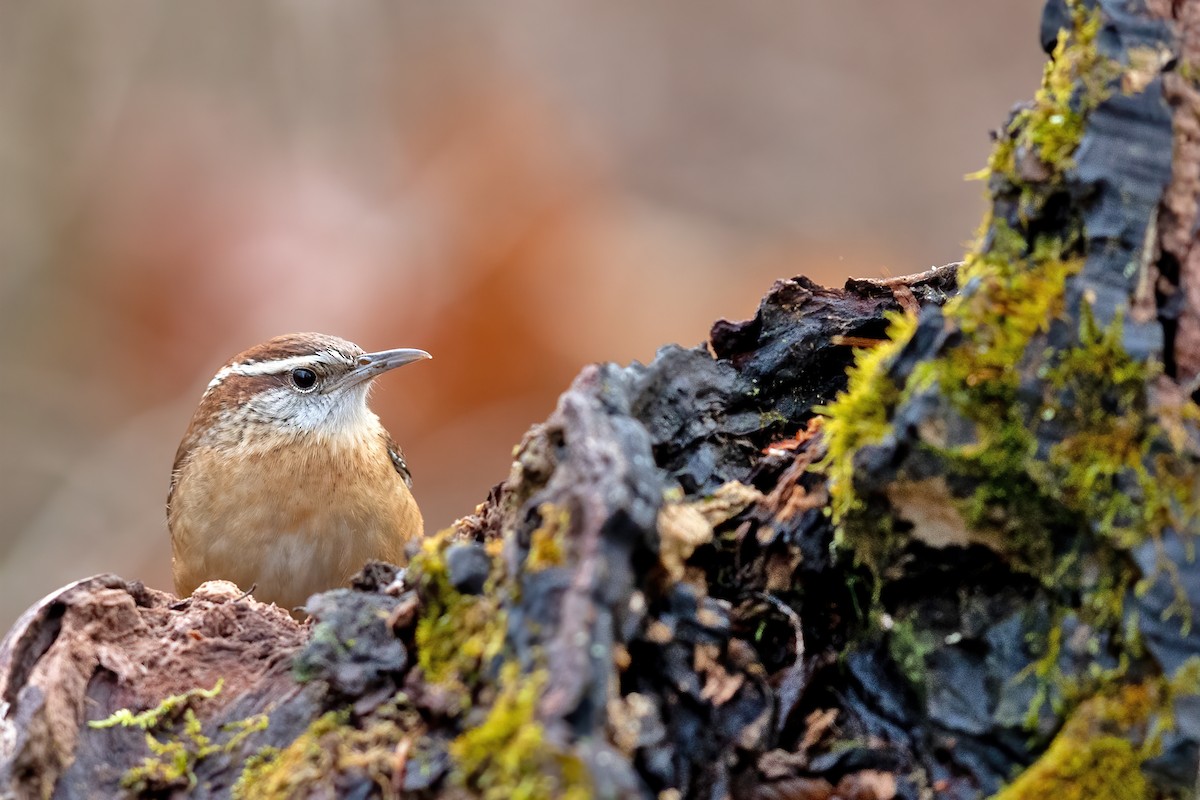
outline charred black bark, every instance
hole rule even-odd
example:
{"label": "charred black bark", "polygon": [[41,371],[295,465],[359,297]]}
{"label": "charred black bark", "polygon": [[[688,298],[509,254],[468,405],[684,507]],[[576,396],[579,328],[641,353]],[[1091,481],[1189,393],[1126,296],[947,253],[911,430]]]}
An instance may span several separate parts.
{"label": "charred black bark", "polygon": [[183,601],[107,576],[71,585],[27,613],[0,647],[0,785],[6,795],[78,797],[129,791],[149,795],[502,797],[877,798],[1161,797],[1194,792],[1200,736],[1200,576],[1193,551],[1198,528],[1195,376],[1200,256],[1192,258],[1200,150],[1200,2],[1177,3],[1051,2],[1042,31],[1052,62],[1041,91],[1000,130],[988,173],[992,206],[980,239],[962,265],[830,291],[799,277],[772,286],[752,321],[715,324],[708,348],[665,347],[650,364],[588,366],[518,449],[512,473],[477,511],[415,550],[406,569],[373,564],[351,587],[313,598],[309,626],[216,584]]}

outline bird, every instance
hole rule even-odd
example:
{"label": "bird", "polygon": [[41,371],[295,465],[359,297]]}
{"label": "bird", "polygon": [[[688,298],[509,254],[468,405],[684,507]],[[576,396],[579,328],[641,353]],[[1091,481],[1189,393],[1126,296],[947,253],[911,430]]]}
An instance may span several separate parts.
{"label": "bird", "polygon": [[172,546],[172,570],[177,595],[187,597],[206,580],[229,580],[258,599],[296,613],[312,594],[343,586],[371,559],[403,565],[406,545],[423,537],[423,518],[412,493],[412,477],[402,451],[367,404],[374,380],[389,370],[432,357],[423,349],[401,348],[369,353],[346,339],[319,333],[295,333],[274,337],[233,357],[217,371],[204,392],[176,453],[167,500],[167,519]]}

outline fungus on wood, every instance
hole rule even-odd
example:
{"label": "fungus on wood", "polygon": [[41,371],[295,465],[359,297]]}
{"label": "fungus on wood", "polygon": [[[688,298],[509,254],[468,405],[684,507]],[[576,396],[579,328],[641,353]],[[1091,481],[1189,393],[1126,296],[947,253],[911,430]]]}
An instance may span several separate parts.
{"label": "fungus on wood", "polygon": [[119,794],[257,797],[670,798],[1171,797],[1195,792],[1200,728],[1200,568],[1196,563],[1200,336],[1200,256],[1192,255],[1200,193],[1200,2],[1051,0],[1041,34],[1050,58],[1040,90],[1003,125],[984,173],[991,208],[962,265],[826,290],[801,277],[775,283],[751,321],[717,323],[705,347],[664,347],[650,364],[588,366],[517,449],[511,473],[472,514],[416,547],[406,569],[371,564],[351,587],[312,598],[305,626],[227,585],[208,584],[186,601],[105,575],[63,588],[26,613],[0,647],[0,795],[72,798]]}

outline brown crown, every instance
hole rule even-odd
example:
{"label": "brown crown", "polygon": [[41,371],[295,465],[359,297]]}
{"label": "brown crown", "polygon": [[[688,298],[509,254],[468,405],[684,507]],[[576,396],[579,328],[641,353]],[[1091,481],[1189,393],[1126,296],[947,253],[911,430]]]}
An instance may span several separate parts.
{"label": "brown crown", "polygon": [[352,359],[365,352],[358,345],[341,338],[330,335],[312,332],[303,332],[280,335],[254,346],[238,354],[228,361],[225,366],[240,364],[259,363],[293,357],[313,354],[320,351],[342,352]]}

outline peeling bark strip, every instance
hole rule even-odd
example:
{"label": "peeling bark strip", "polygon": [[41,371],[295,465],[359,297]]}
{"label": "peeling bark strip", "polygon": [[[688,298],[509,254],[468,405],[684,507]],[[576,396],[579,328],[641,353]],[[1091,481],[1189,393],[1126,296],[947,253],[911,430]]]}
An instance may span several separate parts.
{"label": "peeling bark strip", "polygon": [[1194,137],[1200,2],[1055,1],[1048,4],[1041,36],[1051,58],[1041,90],[1005,124],[986,172],[992,203],[982,236],[961,265],[829,291],[801,277],[774,285],[751,321],[716,323],[707,349],[664,348],[650,364],[589,366],[519,446],[510,475],[474,513],[421,545],[405,571],[374,563],[348,588],[312,597],[306,626],[224,584],[209,584],[185,601],[104,575],[67,586],[30,610],[0,645],[0,796],[70,798],[120,795],[227,797],[732,798],[1151,798],[1194,794],[1200,736],[1200,572],[1195,558],[1199,446],[1188,294],[1200,281],[1192,253],[1200,184]]}
{"label": "peeling bark strip", "polygon": [[1168,343],[1167,359],[1181,384],[1193,392],[1200,387],[1196,377],[1200,375],[1200,248],[1195,247],[1195,234],[1200,192],[1200,85],[1196,81],[1196,69],[1200,62],[1200,4],[1152,0],[1149,4],[1157,18],[1174,20],[1178,45],[1172,52],[1178,59],[1177,67],[1163,75],[1164,96],[1173,109],[1173,158],[1170,183],[1162,199],[1158,224],[1159,258],[1150,288],[1161,298],[1159,304]]}

